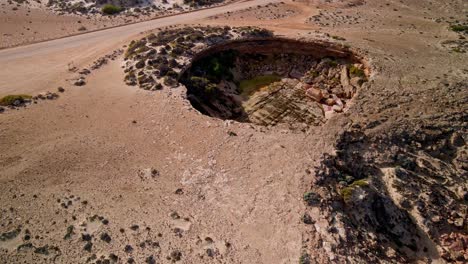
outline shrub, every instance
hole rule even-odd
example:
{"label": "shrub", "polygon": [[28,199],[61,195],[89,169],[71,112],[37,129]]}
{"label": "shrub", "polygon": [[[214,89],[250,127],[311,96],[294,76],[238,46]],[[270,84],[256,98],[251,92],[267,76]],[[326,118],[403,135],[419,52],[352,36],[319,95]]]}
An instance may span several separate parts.
{"label": "shrub", "polygon": [[309,264],[311,263],[310,256],[309,254],[304,252],[305,253],[302,253],[299,260],[299,264]]}
{"label": "shrub", "polygon": [[167,74],[171,69],[166,65],[163,64],[158,67],[159,71],[159,77],[163,77],[167,75]]}
{"label": "shrub", "polygon": [[304,214],[301,219],[302,219],[303,223],[307,224],[309,225],[314,223],[311,217],[308,213],[304,213]]}
{"label": "shrub", "polygon": [[306,203],[310,206],[311,206],[320,202],[320,199],[319,195],[311,191],[304,193],[303,198]]}
{"label": "shrub", "polygon": [[18,95],[8,95],[0,99],[0,105],[9,106],[10,106],[14,105],[15,101],[19,101],[21,104],[25,102],[25,100],[33,98],[31,97],[33,96],[22,94]]}
{"label": "shrub", "polygon": [[359,187],[361,188],[366,187],[370,184],[364,179],[360,179],[362,180],[357,180],[352,183],[352,184],[345,188],[341,191],[341,195],[344,201],[346,202],[350,201],[351,198],[354,190]]}
{"label": "shrub", "polygon": [[123,9],[122,7],[113,5],[111,4],[107,4],[103,6],[101,10],[103,14],[111,15],[116,14],[122,11]]}
{"label": "shrub", "polygon": [[332,60],[328,62],[328,64],[330,67],[334,67],[338,66],[338,62],[336,60]]}
{"label": "shrub", "polygon": [[451,25],[450,27],[452,31],[457,32],[464,32],[468,33],[468,25],[463,25],[457,24],[459,25]]}
{"label": "shrub", "polygon": [[364,70],[360,69],[357,67],[353,65],[352,65],[349,70],[349,74],[352,76],[365,77],[365,74]]}
{"label": "shrub", "polygon": [[170,67],[174,68],[179,66],[178,62],[174,59],[172,59],[168,61]]}
{"label": "shrub", "polygon": [[457,47],[456,48],[452,48],[452,51],[458,53],[464,53],[466,52],[461,49]]}
{"label": "shrub", "polygon": [[146,41],[142,40],[136,41],[132,40],[129,45],[125,53],[125,58],[129,58],[131,57],[137,53],[143,51],[145,51],[141,49],[146,46]]}
{"label": "shrub", "polygon": [[180,46],[178,45],[174,47],[173,48],[171,54],[171,56],[176,57],[183,54],[184,53],[184,49]]}
{"label": "shrub", "polygon": [[172,70],[169,70],[166,75],[167,76],[171,77],[175,79],[177,79],[178,75],[178,73]]}

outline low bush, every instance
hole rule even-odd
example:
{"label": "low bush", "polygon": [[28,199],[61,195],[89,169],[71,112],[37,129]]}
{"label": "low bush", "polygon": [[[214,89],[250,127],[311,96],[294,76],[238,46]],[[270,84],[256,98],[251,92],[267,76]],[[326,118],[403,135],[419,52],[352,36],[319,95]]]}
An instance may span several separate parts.
{"label": "low bush", "polygon": [[103,6],[101,10],[103,14],[110,15],[116,14],[122,11],[123,9],[122,7],[113,5],[111,4],[107,4]]}
{"label": "low bush", "polygon": [[452,31],[457,32],[464,32],[468,33],[468,25],[462,25],[458,24],[456,25],[451,25],[450,27]]}
{"label": "low bush", "polygon": [[310,264],[311,262],[311,258],[309,254],[304,252],[305,253],[302,253],[299,259],[299,264]]}
{"label": "low bush", "polygon": [[19,94],[21,95],[8,95],[0,99],[0,105],[7,106],[12,106],[17,101],[22,104],[23,103],[27,100],[32,98],[32,96],[23,94]]}
{"label": "low bush", "polygon": [[353,64],[349,69],[349,72],[350,76],[355,77],[353,76],[361,77],[365,77],[365,73],[364,70],[360,69],[359,68],[354,66]]}
{"label": "low bush", "polygon": [[362,188],[369,186],[369,184],[366,179],[361,179],[355,181],[347,187],[346,186],[343,190],[342,188],[341,195],[342,197],[345,202],[349,202],[351,200],[354,190],[359,187]]}
{"label": "low bush", "polygon": [[309,191],[305,193],[304,192],[303,199],[307,204],[307,205],[312,206],[318,204],[320,201],[320,196],[317,194],[311,191]]}

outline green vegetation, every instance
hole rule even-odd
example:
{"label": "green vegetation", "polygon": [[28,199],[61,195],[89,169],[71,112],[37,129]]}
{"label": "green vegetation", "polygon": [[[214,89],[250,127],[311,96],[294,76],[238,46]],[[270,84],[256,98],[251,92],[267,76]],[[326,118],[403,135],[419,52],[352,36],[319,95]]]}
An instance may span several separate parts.
{"label": "green vegetation", "polygon": [[268,85],[272,83],[277,82],[281,80],[281,77],[280,77],[276,75],[264,75],[260,76],[257,76],[252,79],[248,80],[244,80],[240,82],[239,87],[240,92],[242,97],[248,97],[260,88]]}
{"label": "green vegetation", "polygon": [[359,187],[360,188],[366,187],[369,186],[367,180],[363,179],[359,180],[354,181],[352,184],[351,184],[343,189],[342,188],[341,195],[342,197],[345,202],[351,201],[350,200],[351,198],[354,190]]}
{"label": "green vegetation", "polygon": [[15,101],[19,101],[20,103],[24,103],[25,101],[25,100],[33,98],[31,97],[33,96],[22,94],[18,95],[8,95],[0,99],[0,105],[6,106],[10,106],[14,105]]}
{"label": "green vegetation", "polygon": [[123,9],[122,7],[113,5],[111,4],[107,4],[103,6],[101,10],[103,14],[110,15],[116,14],[122,11]]}
{"label": "green vegetation", "polygon": [[189,82],[190,88],[196,89],[194,90],[199,91],[204,91],[204,93],[209,94],[213,93],[216,89],[217,88],[216,84],[215,84],[211,82],[206,78],[194,76],[193,75],[190,79],[190,84]]}
{"label": "green vegetation", "polygon": [[198,6],[203,6],[212,5],[214,4],[223,2],[223,0],[184,0],[184,4],[185,4],[189,5],[193,7]]}
{"label": "green vegetation", "polygon": [[257,27],[245,26],[247,27],[243,27],[239,28],[239,32],[242,36],[257,37],[271,37],[274,35],[272,31],[265,29],[255,28]]}
{"label": "green vegetation", "polygon": [[311,217],[308,213],[304,213],[302,217],[301,218],[302,222],[309,225],[314,223],[314,222]]}
{"label": "green vegetation", "polygon": [[310,262],[310,256],[309,254],[304,252],[305,253],[302,253],[299,260],[299,264],[310,264],[311,260]]}
{"label": "green vegetation", "polygon": [[125,53],[125,58],[129,58],[140,52],[142,52],[147,51],[144,49],[148,49],[150,48],[146,47],[146,41],[141,40],[137,41],[132,40],[129,45]]}
{"label": "green vegetation", "polygon": [[317,71],[313,70],[312,70],[308,72],[308,75],[314,78],[318,77],[320,75]]}
{"label": "green vegetation", "polygon": [[194,64],[193,68],[199,77],[207,78],[210,82],[214,83],[218,83],[222,80],[232,80],[233,76],[230,69],[234,66],[234,61],[237,56],[237,52],[233,50],[228,50],[221,53],[218,53],[201,59]]}
{"label": "green vegetation", "polygon": [[334,67],[338,66],[338,62],[336,60],[332,60],[328,62],[328,63],[330,67]]}
{"label": "green vegetation", "polygon": [[457,47],[454,48],[452,48],[452,51],[458,53],[464,53],[466,52],[461,49]]}
{"label": "green vegetation", "polygon": [[457,32],[463,32],[468,33],[468,25],[462,25],[458,24],[456,25],[451,25],[450,28],[452,31]]}
{"label": "green vegetation", "polygon": [[71,238],[74,233],[73,230],[74,232],[74,227],[75,226],[71,225],[67,227],[67,231],[64,237],[64,240],[67,240]]}
{"label": "green vegetation", "polygon": [[365,77],[365,73],[364,70],[360,69],[359,68],[354,66],[355,65],[351,65],[350,69],[349,67],[349,72],[350,76],[354,77],[358,76],[356,77],[363,77],[361,78]]}

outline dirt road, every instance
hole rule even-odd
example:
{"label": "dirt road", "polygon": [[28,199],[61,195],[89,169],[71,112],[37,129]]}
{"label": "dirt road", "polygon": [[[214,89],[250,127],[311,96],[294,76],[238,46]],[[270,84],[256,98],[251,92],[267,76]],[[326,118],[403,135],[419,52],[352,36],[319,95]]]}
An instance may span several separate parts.
{"label": "dirt road", "polygon": [[179,24],[190,23],[200,19],[230,11],[234,11],[269,3],[276,0],[255,0],[253,1],[237,2],[233,4],[210,9],[206,9],[134,24],[89,33],[85,34],[8,49],[0,50],[0,64],[2,68],[0,75],[0,96],[15,93],[23,93],[34,94],[43,91],[60,84],[61,78],[68,73],[68,64],[79,67],[90,63],[99,56],[107,53],[123,45],[143,31]]}

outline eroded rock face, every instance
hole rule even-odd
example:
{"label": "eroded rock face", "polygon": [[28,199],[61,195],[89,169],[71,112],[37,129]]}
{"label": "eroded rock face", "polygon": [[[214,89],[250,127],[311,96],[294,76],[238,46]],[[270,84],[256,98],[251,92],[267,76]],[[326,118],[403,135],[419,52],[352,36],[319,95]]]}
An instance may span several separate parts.
{"label": "eroded rock face", "polygon": [[280,123],[285,123],[294,126],[298,124],[311,125],[318,125],[322,123],[324,118],[324,113],[323,109],[319,103],[307,97],[301,83],[297,80],[291,79],[287,79],[270,85],[266,88],[255,93],[246,101],[242,105],[247,115],[250,122],[267,126],[271,126]]}
{"label": "eroded rock face", "polygon": [[[328,230],[339,229],[344,226],[345,233],[333,233],[321,230],[321,238],[334,246],[333,254],[358,262],[429,262],[437,258],[444,262],[468,262],[467,245],[467,215],[466,194],[468,190],[466,152],[467,148],[466,137],[465,114],[450,112],[439,116],[428,125],[427,120],[396,123],[391,129],[381,130],[376,133],[365,132],[365,127],[357,125],[342,135],[337,145],[337,154],[333,156],[326,156],[316,171],[317,179],[313,184],[323,191],[321,209],[327,217]],[[448,117],[452,120],[450,125],[442,120]]]}

